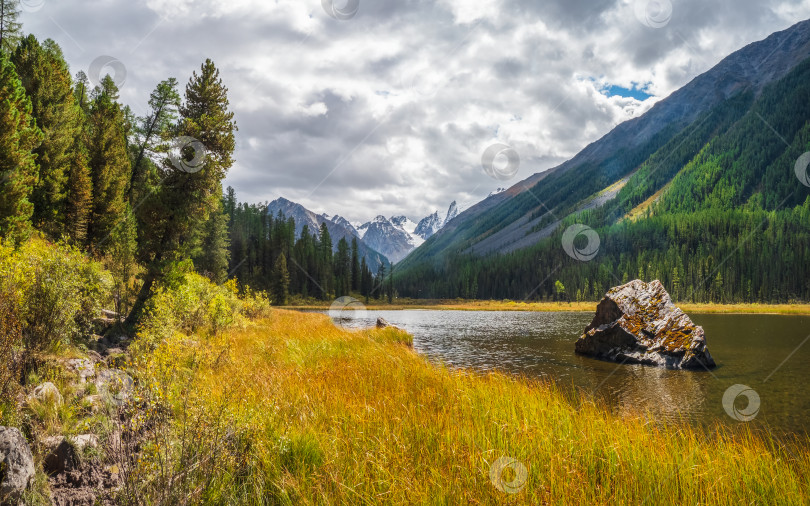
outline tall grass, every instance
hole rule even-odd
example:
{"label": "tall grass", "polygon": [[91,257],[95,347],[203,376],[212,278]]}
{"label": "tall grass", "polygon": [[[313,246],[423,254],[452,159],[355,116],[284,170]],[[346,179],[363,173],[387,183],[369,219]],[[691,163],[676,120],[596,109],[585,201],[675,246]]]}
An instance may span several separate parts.
{"label": "tall grass", "polygon": [[[431,365],[407,346],[410,337],[396,329],[348,331],[335,326],[326,316],[277,310],[261,323],[208,338],[193,339],[186,336],[171,337],[139,361],[138,369],[153,401],[174,414],[161,436],[145,443],[137,478],[139,498],[161,497],[172,502],[254,504],[487,503],[532,504],[806,504],[810,499],[810,454],[805,450],[783,450],[776,442],[744,430],[700,429],[687,426],[660,426],[643,417],[613,415],[602,406],[559,390],[554,385],[495,373],[483,375]],[[516,458],[517,465],[491,477],[494,465],[502,457]],[[520,477],[521,465],[526,469],[525,483],[509,483]],[[167,485],[179,491],[176,497],[165,497]],[[154,477],[169,467],[171,477],[160,480]]]}

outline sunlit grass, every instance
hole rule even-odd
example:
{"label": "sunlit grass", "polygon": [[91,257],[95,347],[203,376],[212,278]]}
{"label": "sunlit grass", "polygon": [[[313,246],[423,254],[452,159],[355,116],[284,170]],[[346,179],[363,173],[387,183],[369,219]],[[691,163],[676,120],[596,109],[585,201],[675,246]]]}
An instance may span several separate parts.
{"label": "sunlit grass", "polygon": [[[639,504],[802,504],[810,501],[810,455],[805,451],[781,449],[775,442],[743,430],[704,430],[681,426],[659,426],[642,417],[620,417],[601,406],[566,393],[549,384],[498,374],[483,375],[431,365],[408,347],[409,336],[395,329],[348,331],[334,325],[326,316],[278,310],[260,324],[225,334],[209,341],[166,340],[142,366],[142,380],[158,383],[172,377],[179,383],[166,394],[176,414],[191,407],[203,418],[176,417],[183,431],[211,431],[210,424],[221,424],[240,441],[228,456],[219,455],[207,481],[199,500],[220,503],[317,503],[340,504],[388,503]],[[527,469],[527,479],[514,495],[500,491],[490,479],[491,465],[503,456],[515,458]],[[510,469],[503,476],[508,483],[516,474]]]}

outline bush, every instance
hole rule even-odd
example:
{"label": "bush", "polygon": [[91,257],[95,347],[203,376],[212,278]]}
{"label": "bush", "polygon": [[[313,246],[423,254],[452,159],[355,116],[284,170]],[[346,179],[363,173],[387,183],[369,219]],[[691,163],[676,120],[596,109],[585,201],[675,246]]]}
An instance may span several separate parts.
{"label": "bush", "polygon": [[20,373],[22,344],[22,327],[17,314],[18,309],[14,301],[14,294],[4,289],[0,289],[0,399],[5,400],[12,399],[17,386]]}
{"label": "bush", "polygon": [[270,307],[269,301],[263,292],[253,292],[248,288],[240,295],[235,281],[230,281],[220,286],[213,283],[207,278],[193,272],[186,272],[178,276],[173,275],[155,290],[154,294],[150,299],[143,317],[139,325],[137,345],[145,350],[152,349],[159,343],[172,337],[177,333],[190,334],[215,335],[227,328],[245,323],[248,319],[260,317],[267,313]]}
{"label": "bush", "polygon": [[55,348],[61,343],[66,344],[75,342],[92,331],[92,320],[97,317],[104,304],[110,302],[111,277],[98,263],[91,261],[79,250],[65,244],[52,244],[40,239],[33,239],[15,249],[9,242],[0,245],[0,291],[8,296],[10,304],[15,308],[21,327],[23,344],[27,352],[39,352]]}

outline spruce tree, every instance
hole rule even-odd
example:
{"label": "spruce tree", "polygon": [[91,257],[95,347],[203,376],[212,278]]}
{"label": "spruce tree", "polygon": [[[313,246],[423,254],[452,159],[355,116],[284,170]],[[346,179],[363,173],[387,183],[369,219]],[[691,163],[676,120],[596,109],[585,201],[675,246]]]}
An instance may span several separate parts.
{"label": "spruce tree", "polygon": [[348,295],[350,290],[351,276],[351,261],[348,243],[344,237],[338,241],[336,254],[334,256],[334,264],[333,269],[335,281],[335,296],[338,297]]}
{"label": "spruce tree", "polygon": [[33,152],[42,140],[42,135],[31,114],[32,107],[23,87],[11,63],[4,57],[0,57],[0,235],[10,238],[15,241],[22,241],[30,235],[31,229],[30,219],[33,212],[33,206],[29,200],[36,173],[36,156]]}
{"label": "spruce tree", "polygon": [[276,260],[274,266],[272,276],[273,277],[272,286],[273,304],[278,305],[286,305],[288,301],[289,293],[290,278],[285,254],[281,253]]}
{"label": "spruce tree", "polygon": [[222,283],[227,279],[230,250],[230,241],[228,235],[228,216],[219,205],[219,209],[211,213],[208,219],[203,225],[198,247],[193,258],[195,267],[200,272],[206,274],[214,283]]}
{"label": "spruce tree", "polygon": [[34,226],[57,238],[65,231],[68,177],[74,157],[73,149],[81,128],[82,114],[74,100],[72,79],[61,50],[55,42],[47,40],[41,45],[32,34],[24,38],[14,53],[12,61],[29,98],[32,103],[32,113],[45,139],[35,151],[39,168],[31,198],[34,207],[33,218]]}
{"label": "spruce tree", "polygon": [[353,236],[351,246],[351,290],[356,291],[360,289],[361,273],[361,268],[359,258],[357,238]]}
{"label": "spruce tree", "polygon": [[319,280],[322,292],[321,296],[326,301],[331,295],[334,288],[334,277],[332,261],[332,249],[333,245],[331,237],[325,222],[320,225],[318,260],[318,271],[320,275]]}
{"label": "spruce tree", "polygon": [[74,140],[74,146],[71,152],[71,158],[67,181],[67,188],[65,226],[65,232],[75,244],[82,246],[86,245],[88,228],[92,206],[92,183],[86,150],[84,146],[83,135]]}

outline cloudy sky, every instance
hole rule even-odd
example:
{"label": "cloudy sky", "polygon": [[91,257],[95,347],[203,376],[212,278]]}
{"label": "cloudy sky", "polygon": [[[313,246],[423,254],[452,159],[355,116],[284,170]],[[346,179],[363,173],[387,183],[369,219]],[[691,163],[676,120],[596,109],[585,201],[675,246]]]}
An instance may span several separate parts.
{"label": "cloudy sky", "polygon": [[[74,73],[107,56],[114,61],[102,73],[119,73],[122,100],[143,115],[149,93],[160,80],[174,76],[183,84],[206,57],[212,58],[221,70],[239,129],[236,162],[227,179],[241,200],[261,202],[283,196],[320,213],[340,214],[354,221],[403,214],[416,220],[456,200],[463,209],[487,196],[491,192],[561,163],[623,121],[637,115],[738,48],[810,17],[810,0],[407,0],[22,0],[24,31],[59,42]],[[482,168],[482,154],[496,142],[512,147],[521,159],[516,176],[507,182],[489,176]],[[496,169],[504,168],[505,157],[495,159]]]}

